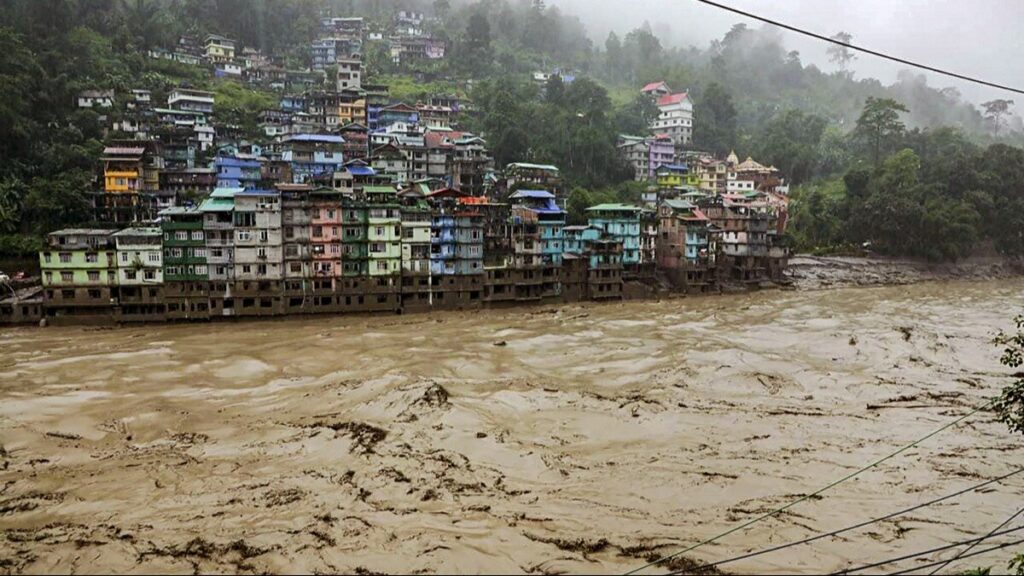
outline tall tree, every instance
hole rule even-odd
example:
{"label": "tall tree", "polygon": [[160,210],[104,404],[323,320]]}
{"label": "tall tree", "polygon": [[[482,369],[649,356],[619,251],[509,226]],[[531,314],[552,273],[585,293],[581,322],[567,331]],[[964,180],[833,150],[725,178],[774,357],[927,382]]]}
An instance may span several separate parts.
{"label": "tall tree", "polygon": [[905,106],[893,99],[868,97],[865,105],[854,130],[854,137],[863,143],[871,152],[874,165],[879,166],[887,150],[893,149],[905,131],[905,125],[901,119],[899,114],[910,112]]}
{"label": "tall tree", "polygon": [[[827,53],[831,62],[837,64],[840,74],[848,77],[851,75],[848,70],[849,66],[856,57],[856,55],[853,50],[846,46],[838,44],[830,44],[827,50]],[[830,38],[838,42],[848,45],[852,42],[852,35],[846,32],[841,31]]]}
{"label": "tall tree", "polygon": [[980,104],[985,109],[985,117],[989,119],[993,126],[993,134],[998,137],[1001,126],[1003,122],[1003,117],[1009,113],[1010,107],[1014,104],[1014,100],[998,99]]}
{"label": "tall tree", "polygon": [[736,145],[737,127],[737,111],[730,92],[722,85],[716,82],[711,82],[696,101],[694,108],[694,143],[700,149],[721,155],[726,153]]}

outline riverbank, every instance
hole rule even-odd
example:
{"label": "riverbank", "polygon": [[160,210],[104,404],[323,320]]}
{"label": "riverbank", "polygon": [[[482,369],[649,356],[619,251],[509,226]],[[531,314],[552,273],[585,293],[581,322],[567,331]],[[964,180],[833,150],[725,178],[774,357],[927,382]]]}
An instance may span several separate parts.
{"label": "riverbank", "polygon": [[[1015,280],[810,291],[770,291],[721,297],[406,316],[290,318],[271,323],[135,326],[113,331],[79,327],[0,331],[0,572],[340,572],[623,573],[642,565],[648,556],[678,551],[815,489],[967,413],[1007,382],[989,339],[1020,307],[1024,281]],[[838,528],[946,494],[1024,466],[1024,445],[989,414],[982,414],[826,495],[691,554],[695,560],[712,561]],[[997,486],[835,539],[722,567],[736,573],[824,573],[984,534],[1004,519],[1017,488]],[[970,566],[1005,562],[998,554],[971,559]]]}
{"label": "riverbank", "polygon": [[971,258],[953,263],[931,263],[919,260],[879,257],[824,257],[805,255],[798,255],[791,258],[785,275],[796,289],[809,290],[862,286],[899,286],[931,281],[958,280],[970,280],[979,281],[1016,278],[1024,275],[1024,261],[996,256]]}

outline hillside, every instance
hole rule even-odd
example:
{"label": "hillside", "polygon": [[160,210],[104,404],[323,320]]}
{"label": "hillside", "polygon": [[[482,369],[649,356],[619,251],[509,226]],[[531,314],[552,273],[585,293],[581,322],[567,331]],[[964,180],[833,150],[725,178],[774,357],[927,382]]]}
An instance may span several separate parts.
{"label": "hillside", "polygon": [[[98,159],[107,128],[94,111],[75,108],[75,96],[84,90],[151,90],[157,100],[180,85],[216,91],[218,120],[245,137],[256,137],[256,115],[278,102],[283,93],[214,77],[205,69],[146,57],[149,50],[173,47],[180,37],[221,33],[291,69],[309,68],[309,47],[322,15],[365,17],[372,28],[390,26],[398,9],[424,11],[426,33],[449,45],[445,59],[411,65],[395,63],[383,45],[370,43],[362,55],[369,80],[390,85],[393,99],[413,101],[438,92],[459,92],[471,98],[476,112],[464,120],[464,127],[485,136],[499,167],[517,159],[560,165],[579,200],[632,200],[640,193],[615,150],[618,134],[645,132],[655,112],[637,92],[644,83],[660,80],[689,93],[695,107],[694,148],[721,156],[732,150],[779,167],[793,184],[815,184],[795,193],[794,245],[808,249],[869,241],[888,252],[942,258],[956,257],[979,241],[998,238],[1002,250],[1022,243],[980,222],[1017,222],[1022,193],[1016,166],[1024,138],[1018,118],[986,117],[976,105],[962,101],[955,90],[929,87],[921,76],[907,73],[894,85],[803,65],[798,54],[787,50],[778,31],[737,26],[706,50],[666,49],[648,26],[595,44],[577,18],[537,0],[471,2],[363,0],[9,0],[0,11],[0,82],[6,96],[0,117],[0,253],[14,254],[34,251],[39,235],[61,226],[89,222],[88,193],[95,188]],[[909,207],[876,207],[899,214],[885,231],[853,225],[867,208],[847,187],[850,171],[867,170],[866,180],[882,178],[883,159],[906,148],[914,151],[914,196],[906,201],[925,211],[908,215]],[[893,101],[899,122],[876,129],[870,146],[871,126],[861,125],[866,104]],[[933,221],[955,223],[958,248],[935,248]],[[910,221],[922,234],[908,243],[889,241]],[[575,78],[563,83],[556,75],[546,87],[530,80],[537,71]]]}

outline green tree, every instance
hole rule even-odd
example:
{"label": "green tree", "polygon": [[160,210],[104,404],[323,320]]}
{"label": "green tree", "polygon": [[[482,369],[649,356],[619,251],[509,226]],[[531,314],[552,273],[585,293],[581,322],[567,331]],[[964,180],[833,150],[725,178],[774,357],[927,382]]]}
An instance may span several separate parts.
{"label": "green tree", "polygon": [[985,111],[985,116],[992,123],[994,135],[998,137],[1003,121],[1003,117],[1007,115],[1011,106],[1014,104],[1014,100],[997,99],[980,104]]}
{"label": "green tree", "polygon": [[861,115],[858,119],[854,133],[854,137],[865,145],[870,152],[875,166],[879,166],[887,151],[894,147],[905,132],[905,125],[900,117],[900,112],[905,113],[909,111],[905,106],[893,99],[868,97]]}
{"label": "green tree", "polygon": [[708,85],[694,105],[694,143],[700,149],[723,155],[735,147],[737,139],[737,112],[730,92],[723,86],[715,81]]}
{"label": "green tree", "polygon": [[849,65],[856,58],[856,54],[849,47],[842,45],[843,44],[848,45],[852,42],[852,35],[846,32],[841,31],[830,38],[841,44],[829,44],[827,51],[830,62],[837,64],[840,74],[844,76],[849,76]]}

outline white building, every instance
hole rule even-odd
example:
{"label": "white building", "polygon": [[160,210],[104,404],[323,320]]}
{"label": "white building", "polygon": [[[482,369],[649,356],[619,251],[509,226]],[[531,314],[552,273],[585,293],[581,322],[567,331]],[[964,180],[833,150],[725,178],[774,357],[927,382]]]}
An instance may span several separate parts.
{"label": "white building", "polygon": [[213,93],[204,91],[185,89],[180,88],[172,91],[168,97],[168,105],[169,109],[193,112],[200,112],[206,114],[212,114],[214,110],[215,98]]}
{"label": "white building", "polygon": [[119,286],[156,286],[163,283],[163,253],[162,238],[163,234],[160,228],[129,228],[116,233],[113,236],[116,242],[117,258],[118,282]]}
{"label": "white building", "polygon": [[362,62],[358,55],[351,58],[337,57],[337,90],[342,91],[348,89],[361,90],[362,68]]}
{"label": "white building", "polygon": [[693,105],[686,92],[661,96],[657,101],[660,114],[651,127],[653,132],[660,134],[667,134],[676,146],[683,146],[688,145],[692,142],[693,120]]}
{"label": "white building", "polygon": [[114,90],[107,90],[105,91],[85,91],[80,93],[77,98],[77,106],[80,108],[111,108],[114,104]]}

